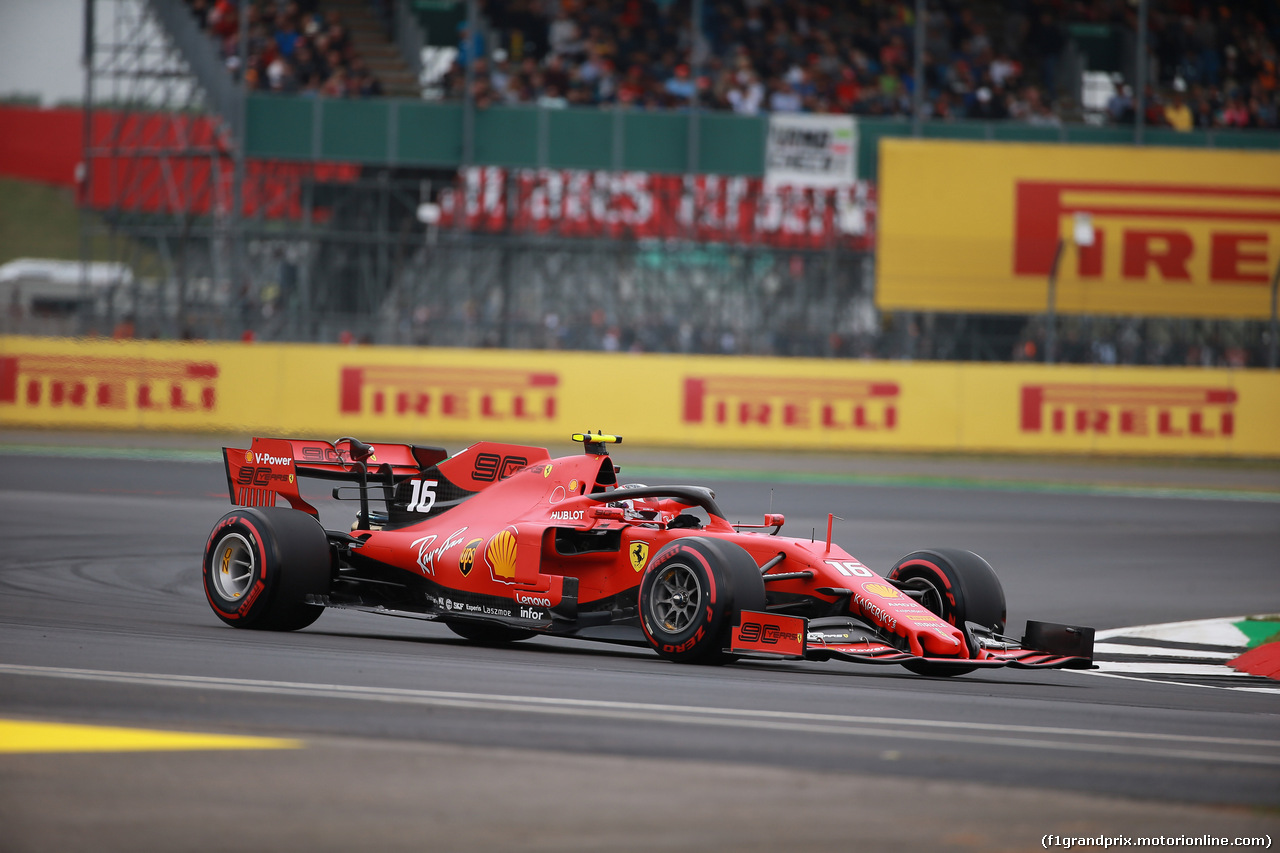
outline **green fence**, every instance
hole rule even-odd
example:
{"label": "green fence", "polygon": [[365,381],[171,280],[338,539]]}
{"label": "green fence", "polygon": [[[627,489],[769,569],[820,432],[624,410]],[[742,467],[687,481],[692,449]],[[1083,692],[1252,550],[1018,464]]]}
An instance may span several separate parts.
{"label": "green fence", "polygon": [[[533,106],[511,106],[476,111],[472,164],[514,167],[537,167],[762,176],[768,118],[719,113],[649,112],[603,109],[546,109]],[[465,163],[463,105],[393,99],[349,100],[263,95],[254,95],[248,100],[247,154],[254,158],[359,162],[372,165],[455,167]],[[922,134],[925,138],[1084,144],[1130,144],[1133,140],[1133,129],[1089,126],[1036,127],[1014,122],[926,122]],[[1221,131],[1182,133],[1161,129],[1145,129],[1146,145],[1280,150],[1280,131]],[[875,178],[879,138],[911,136],[909,120],[859,119],[858,177]]]}

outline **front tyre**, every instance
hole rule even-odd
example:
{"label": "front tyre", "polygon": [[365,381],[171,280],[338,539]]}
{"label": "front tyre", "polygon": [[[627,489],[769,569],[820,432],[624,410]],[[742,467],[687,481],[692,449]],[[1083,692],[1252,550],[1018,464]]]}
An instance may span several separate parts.
{"label": "front tyre", "polygon": [[[992,567],[984,558],[970,551],[938,548],[914,552],[900,559],[885,577],[896,582],[903,588],[919,592],[921,605],[960,630],[970,639],[965,622],[972,622],[998,634],[1004,633],[1006,622],[1006,603],[1002,586]],[[919,661],[903,664],[909,670],[923,675],[950,676],[971,672],[977,668],[960,665],[936,665]],[[970,647],[970,656],[977,654],[978,649]]]}
{"label": "front tyre", "polygon": [[659,655],[669,660],[687,663],[718,664],[734,659],[724,651],[733,625],[742,610],[765,610],[765,590],[758,566],[745,550],[733,543],[715,539],[690,537],[677,540],[658,550],[646,568],[639,591],[639,602],[642,628],[649,643]]}
{"label": "front tyre", "polygon": [[305,602],[307,596],[328,593],[331,575],[331,557],[326,535],[317,520],[308,514],[286,508],[237,508],[226,514],[215,526],[206,545],[202,569],[205,594],[213,611],[224,623],[241,628],[285,631],[301,629],[313,623],[325,608]]}

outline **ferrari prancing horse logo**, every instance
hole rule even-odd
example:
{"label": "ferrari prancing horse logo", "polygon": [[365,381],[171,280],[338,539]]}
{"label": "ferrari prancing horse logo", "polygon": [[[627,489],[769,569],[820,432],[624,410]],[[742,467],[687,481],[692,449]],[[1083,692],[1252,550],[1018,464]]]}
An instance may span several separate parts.
{"label": "ferrari prancing horse logo", "polygon": [[632,542],[629,553],[630,561],[633,568],[636,572],[641,572],[647,560],[649,549],[649,544],[641,541]]}

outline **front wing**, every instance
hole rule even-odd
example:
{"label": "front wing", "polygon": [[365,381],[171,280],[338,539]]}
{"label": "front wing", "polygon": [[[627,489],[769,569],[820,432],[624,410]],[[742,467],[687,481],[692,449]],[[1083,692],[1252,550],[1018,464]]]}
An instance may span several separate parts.
{"label": "front wing", "polygon": [[1091,655],[1069,654],[1020,647],[1010,642],[995,643],[995,647],[980,647],[976,658],[940,658],[917,656],[865,635],[854,627],[810,627],[807,619],[773,613],[744,611],[731,636],[730,652],[743,656],[773,659],[800,659],[818,661],[834,659],[867,664],[900,664],[922,662],[934,666],[970,669],[1008,667],[1027,669],[1092,669]]}

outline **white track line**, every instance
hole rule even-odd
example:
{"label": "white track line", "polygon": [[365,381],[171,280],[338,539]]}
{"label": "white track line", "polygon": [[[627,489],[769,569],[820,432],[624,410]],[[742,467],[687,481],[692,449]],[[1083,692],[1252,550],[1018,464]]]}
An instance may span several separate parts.
{"label": "white track line", "polygon": [[[1273,687],[1251,685],[1208,684],[1164,679],[1160,676],[1182,675],[1222,677],[1259,678],[1231,668],[1225,662],[1245,652],[1248,639],[1233,623],[1249,620],[1249,616],[1236,616],[1109,629],[1097,632],[1095,642],[1095,669],[1070,671],[1099,676],[1185,687],[1280,695],[1280,681]],[[1239,651],[1235,653],[1127,645],[1122,638],[1139,637],[1161,641],[1237,647]],[[1096,659],[1107,653],[1183,659],[1176,661],[1165,660],[1116,662]],[[1191,663],[1187,658],[1217,658],[1220,662]]]}
{"label": "white track line", "polygon": [[1200,684],[1177,681],[1170,681],[1159,678],[1149,678],[1112,672],[1076,670],[1072,672],[1086,672],[1097,677],[1114,678],[1132,681],[1137,681],[1155,684],[1222,690],[1230,690],[1239,692],[1280,695],[1280,687],[1275,688],[1259,687],[1243,687]]}
{"label": "white track line", "polygon": [[1122,662],[1094,661],[1100,673],[1134,674],[1143,675],[1193,675],[1252,678],[1250,674],[1238,671],[1217,663],[1173,663],[1161,661],[1153,662]]}
{"label": "white track line", "polygon": [[[1280,766],[1280,752],[1260,755],[1257,749],[1280,750],[1280,741],[1275,740],[983,723],[801,713],[772,711],[438,691],[91,670],[0,664],[0,674],[33,676],[151,686],[382,702],[527,714],[532,713],[645,722],[814,733],[826,735],[877,737],[1127,755],[1220,763]],[[1123,744],[1120,740],[1249,747],[1248,753]],[[1000,735],[979,735],[979,731],[996,732]],[[1015,733],[1040,737],[1014,737]]]}
{"label": "white track line", "polygon": [[1248,620],[1248,615],[1235,616],[1136,626],[1104,630],[1096,633],[1095,642],[1101,642],[1116,637],[1129,636],[1228,646],[1244,646],[1248,640],[1232,623]]}
{"label": "white track line", "polygon": [[1096,643],[1094,652],[1103,651],[1113,654],[1119,654],[1194,659],[1198,658],[1213,661],[1220,661],[1224,662],[1238,656],[1239,652],[1222,652],[1130,645],[1112,642]]}

